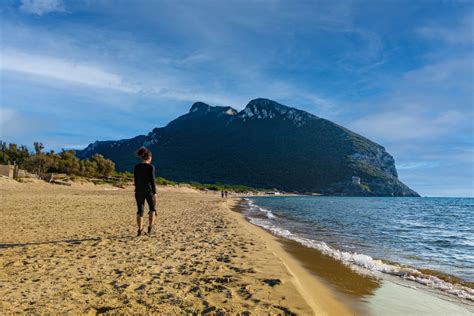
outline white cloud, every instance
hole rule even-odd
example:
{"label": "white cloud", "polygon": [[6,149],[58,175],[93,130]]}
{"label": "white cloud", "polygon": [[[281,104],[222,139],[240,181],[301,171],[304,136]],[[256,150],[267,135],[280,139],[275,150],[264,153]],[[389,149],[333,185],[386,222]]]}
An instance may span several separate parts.
{"label": "white cloud", "polygon": [[[156,69],[152,75],[148,71],[129,67],[125,69],[119,65],[113,65],[104,66],[103,61],[97,60],[92,64],[89,60],[95,60],[94,56],[88,56],[89,63],[82,62],[83,58],[77,57],[59,57],[52,55],[36,54],[13,48],[8,48],[3,50],[0,56],[0,71],[7,72],[16,72],[26,74],[25,79],[36,76],[45,77],[54,83],[75,84],[106,90],[118,90],[122,92],[144,96],[165,101],[169,100],[190,102],[201,101],[214,105],[232,106],[238,108],[244,107],[251,99],[259,97],[268,97],[292,106],[302,107],[320,116],[326,117],[336,112],[334,102],[314,92],[297,86],[290,82],[275,79],[271,80],[258,69],[251,71],[245,71],[240,66],[232,73],[236,78],[236,91],[231,92],[224,86],[217,86],[211,81],[201,81],[198,70],[194,73],[193,68],[174,67],[177,62],[181,65],[208,58],[202,54],[191,55],[180,61],[179,59],[162,61],[165,65]],[[87,93],[88,97],[100,98],[103,94],[93,94]],[[114,106],[118,106],[124,100],[114,100]],[[64,45],[63,50],[70,51],[69,45]],[[120,74],[116,71],[110,71],[105,69],[120,69]]]}
{"label": "white cloud", "polygon": [[428,169],[440,167],[441,163],[434,161],[413,161],[415,162],[411,162],[401,163],[397,164],[397,169],[400,170],[420,169]]}
{"label": "white cloud", "polygon": [[451,27],[434,25],[421,27],[416,30],[417,33],[422,36],[429,39],[440,40],[452,44],[470,44],[474,42],[474,12],[470,12],[463,17],[460,21],[459,24]]}
{"label": "white cloud", "polygon": [[11,121],[14,116],[15,113],[13,109],[8,108],[4,107],[0,107],[0,126],[4,126],[7,122]]}
{"label": "white cloud", "polygon": [[6,139],[8,130],[15,116],[15,112],[13,109],[4,107],[5,106],[0,106],[0,140],[5,141]]}
{"label": "white cloud", "polygon": [[[106,31],[88,26],[80,25],[63,33],[59,30],[38,27],[33,28],[12,23],[5,23],[6,28],[4,41],[9,50],[4,49],[0,55],[0,70],[18,72],[26,75],[23,80],[31,82],[38,76],[49,79],[46,83],[78,84],[103,89],[97,93],[86,92],[88,98],[102,99],[105,94],[110,95],[117,90],[141,97],[151,98],[163,103],[170,101],[193,102],[198,100],[215,105],[227,105],[240,108],[253,98],[262,97],[272,98],[285,104],[302,107],[322,117],[335,116],[334,102],[311,87],[306,87],[289,79],[278,79],[266,73],[266,66],[249,58],[242,59],[234,57],[226,51],[212,50],[205,46],[191,49],[184,54],[167,51],[149,43],[145,43],[118,31]],[[116,107],[126,102],[123,98],[109,103]],[[99,47],[90,43],[101,43]],[[76,93],[82,92],[76,89]]]}
{"label": "white cloud", "polygon": [[[464,81],[472,92],[473,79],[472,75],[474,71],[474,66],[472,58],[474,56],[470,55],[469,56],[461,58],[440,61],[440,62],[429,64],[423,67],[405,73],[404,78],[406,80],[410,83],[447,84],[453,84],[459,86],[463,86]],[[457,78],[458,80],[452,80]]]}
{"label": "white cloud", "polygon": [[228,106],[238,107],[243,105],[244,99],[241,97],[234,95],[226,95],[217,93],[195,92],[184,88],[180,89],[162,89],[158,91],[154,91],[155,96],[168,99],[182,101],[191,102],[201,101],[207,103],[211,105]]}
{"label": "white cloud", "polygon": [[33,14],[40,16],[53,12],[64,12],[65,10],[62,0],[23,0],[19,8],[22,12],[26,13]]}
{"label": "white cloud", "polygon": [[57,80],[103,88],[119,90],[126,92],[136,92],[138,88],[125,84],[121,76],[117,74],[109,72],[98,67],[59,58],[31,54],[15,51],[3,50],[0,61],[0,70],[5,71],[11,71],[23,73],[30,75],[41,76]]}
{"label": "white cloud", "polygon": [[374,139],[380,139],[392,141],[425,140],[433,139],[442,135],[452,133],[455,128],[462,122],[470,118],[460,111],[447,111],[434,116],[429,113],[412,108],[407,107],[397,110],[393,110],[363,117],[349,124],[350,128],[359,133]]}
{"label": "white cloud", "polygon": [[0,108],[0,140],[14,142],[23,137],[27,135],[33,135],[44,128],[45,125],[51,127],[52,125],[40,118],[31,119],[30,117],[26,117],[22,115],[12,107],[6,107],[2,105]]}
{"label": "white cloud", "polygon": [[433,39],[437,39],[442,40],[449,43],[454,44],[470,43],[474,41],[472,31],[470,32],[463,31],[459,32],[450,29],[439,27],[422,27],[417,30],[419,34],[427,38]]}

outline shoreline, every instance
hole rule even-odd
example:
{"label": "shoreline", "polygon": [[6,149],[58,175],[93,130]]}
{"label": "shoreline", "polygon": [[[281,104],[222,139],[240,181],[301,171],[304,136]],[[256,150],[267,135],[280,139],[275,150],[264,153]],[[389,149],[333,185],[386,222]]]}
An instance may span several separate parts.
{"label": "shoreline", "polygon": [[231,203],[227,202],[231,215],[246,229],[263,240],[266,245],[274,254],[280,260],[281,260],[294,279],[295,284],[300,293],[311,307],[315,315],[353,315],[355,311],[332,292],[328,286],[312,274],[294,257],[291,254],[281,242],[281,238],[277,237],[261,228],[248,222],[239,210],[239,201],[233,200]]}
{"label": "shoreline", "polygon": [[[355,266],[349,267],[342,262],[322,253],[318,249],[307,247],[296,241],[282,237],[250,222],[244,215],[241,210],[234,210],[240,216],[246,225],[251,225],[278,242],[286,253],[298,262],[309,273],[332,291],[333,296],[348,306],[357,314],[376,314],[397,315],[397,311],[401,313],[413,312],[426,313],[432,315],[444,315],[448,313],[455,313],[459,315],[471,315],[474,311],[474,305],[469,300],[456,297],[411,281],[402,279],[393,275],[386,275],[380,272],[369,271],[361,267]],[[244,198],[240,196],[237,207],[245,209]],[[401,300],[397,300],[396,295],[415,305],[409,306]],[[420,304],[429,304],[421,307],[415,307]],[[414,294],[419,299],[412,299]]]}
{"label": "shoreline", "polygon": [[[468,314],[453,303],[447,308],[446,302],[432,295],[384,280],[368,279],[314,250],[274,235],[251,223],[234,208],[238,206],[239,197],[222,200],[216,192],[203,192],[188,188],[158,187],[158,211],[155,235],[136,237],[134,196],[132,188],[120,189],[105,185],[78,184],[68,187],[42,183],[20,183],[0,180],[0,196],[2,207],[0,218],[5,227],[0,231],[0,313],[70,313],[93,314],[106,312],[124,314],[175,314],[192,313],[267,314],[370,315],[418,312],[421,306],[434,306],[447,314]],[[400,307],[400,298],[407,302]]]}

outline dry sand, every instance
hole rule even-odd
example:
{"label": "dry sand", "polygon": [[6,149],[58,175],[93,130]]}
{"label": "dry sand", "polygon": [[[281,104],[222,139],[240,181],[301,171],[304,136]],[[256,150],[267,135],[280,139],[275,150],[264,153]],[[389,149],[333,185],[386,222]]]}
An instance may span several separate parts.
{"label": "dry sand", "polygon": [[0,185],[0,291],[0,313],[104,313],[213,313],[226,312],[232,314],[277,314],[294,313],[303,315],[350,314],[349,310],[334,298],[330,291],[309,274],[296,261],[286,254],[283,248],[272,236],[245,222],[239,214],[231,211],[232,200],[222,201],[217,194],[199,192],[188,188],[175,189],[159,188],[157,223],[154,235],[136,237],[135,216],[135,205],[132,188],[118,190],[109,186],[77,185],[65,187],[41,183],[23,183],[1,180]]}

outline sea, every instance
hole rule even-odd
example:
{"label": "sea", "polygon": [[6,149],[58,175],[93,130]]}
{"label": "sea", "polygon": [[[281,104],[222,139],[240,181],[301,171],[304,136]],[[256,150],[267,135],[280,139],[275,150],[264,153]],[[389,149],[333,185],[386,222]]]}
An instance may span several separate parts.
{"label": "sea", "polygon": [[439,198],[429,197],[419,198],[397,197],[340,197],[318,196],[265,196],[265,197],[244,197],[244,214],[250,222],[284,238],[292,240],[317,250],[340,261],[349,267],[366,270],[374,273],[395,276],[424,285],[467,300],[474,301],[474,202],[473,198]]}

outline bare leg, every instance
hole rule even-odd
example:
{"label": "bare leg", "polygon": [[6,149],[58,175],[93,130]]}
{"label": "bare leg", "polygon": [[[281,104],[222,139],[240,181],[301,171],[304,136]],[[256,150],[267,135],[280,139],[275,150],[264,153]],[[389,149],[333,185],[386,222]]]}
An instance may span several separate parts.
{"label": "bare leg", "polygon": [[155,216],[155,212],[151,212],[150,214],[149,212],[149,227],[152,227],[154,223]]}
{"label": "bare leg", "polygon": [[143,229],[143,217],[139,215],[137,215],[137,221],[138,229],[141,230]]}

